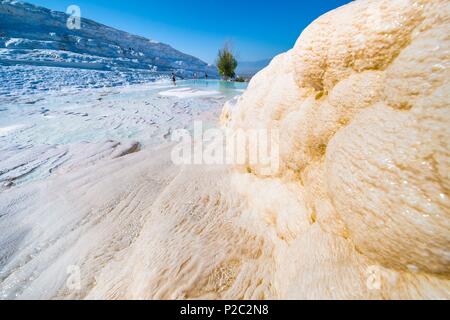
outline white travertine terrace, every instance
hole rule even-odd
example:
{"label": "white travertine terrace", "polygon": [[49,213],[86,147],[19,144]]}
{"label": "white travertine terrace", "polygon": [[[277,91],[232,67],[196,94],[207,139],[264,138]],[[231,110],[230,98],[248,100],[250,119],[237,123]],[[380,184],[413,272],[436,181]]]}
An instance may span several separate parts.
{"label": "white travertine terrace", "polygon": [[[249,164],[242,167],[216,166],[174,166],[170,159],[170,146],[155,150],[144,149],[117,157],[115,149],[96,156],[94,161],[79,159],[47,180],[0,193],[0,253],[0,298],[215,299],[450,299],[450,251],[449,153],[450,123],[449,101],[450,3],[446,0],[362,0],[351,3],[320,18],[305,30],[292,50],[277,57],[251,81],[249,88],[235,104],[227,104],[222,115],[222,123],[230,130],[261,128],[280,130],[280,171],[271,176],[261,175],[261,166]],[[78,291],[66,286],[67,267],[72,265],[80,267],[81,285]],[[104,148],[131,149],[128,145],[111,145]]]}

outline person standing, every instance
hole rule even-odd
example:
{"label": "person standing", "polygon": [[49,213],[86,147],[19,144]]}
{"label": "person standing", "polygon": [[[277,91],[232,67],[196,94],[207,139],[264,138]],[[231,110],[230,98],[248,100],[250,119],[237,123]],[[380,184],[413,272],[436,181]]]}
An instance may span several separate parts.
{"label": "person standing", "polygon": [[176,86],[176,77],[175,73],[172,72],[172,81],[175,86]]}

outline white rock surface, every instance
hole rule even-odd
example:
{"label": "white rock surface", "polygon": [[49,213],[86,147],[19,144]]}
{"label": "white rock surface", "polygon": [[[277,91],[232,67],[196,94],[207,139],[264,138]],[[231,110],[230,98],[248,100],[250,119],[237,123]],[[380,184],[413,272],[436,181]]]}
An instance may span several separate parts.
{"label": "white rock surface", "polygon": [[[226,106],[221,119],[230,130],[257,128],[279,129],[281,134],[281,169],[276,175],[261,176],[261,167],[249,163],[243,167],[213,166],[174,166],[170,160],[171,147],[148,148],[122,157],[113,157],[110,148],[90,165],[73,166],[66,171],[35,182],[9,187],[0,193],[0,293],[3,298],[220,299],[397,299],[433,298],[449,299],[449,154],[448,147],[450,122],[448,109],[449,3],[443,0],[366,0],[353,2],[318,19],[300,37],[294,49],[274,59],[268,68],[257,75],[241,98]],[[80,287],[66,286],[74,266],[80,271]],[[100,113],[110,100],[99,105]],[[181,110],[173,106],[168,110]]]}

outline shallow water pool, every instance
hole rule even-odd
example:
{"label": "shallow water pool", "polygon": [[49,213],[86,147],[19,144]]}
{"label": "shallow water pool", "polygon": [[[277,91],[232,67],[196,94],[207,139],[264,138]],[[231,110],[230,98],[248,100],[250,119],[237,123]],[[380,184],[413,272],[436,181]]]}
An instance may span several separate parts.
{"label": "shallow water pool", "polygon": [[[0,182],[12,181],[16,184],[45,177],[56,167],[74,157],[77,150],[87,150],[93,144],[99,144],[92,149],[103,149],[106,142],[107,148],[113,141],[123,143],[138,142],[141,147],[155,146],[171,141],[171,133],[178,129],[191,129],[195,121],[201,121],[207,126],[216,124],[225,101],[241,95],[247,84],[225,82],[212,80],[189,80],[177,82],[176,87],[169,81],[109,88],[73,90],[69,92],[60,91],[50,92],[46,94],[22,95],[18,101],[0,102]],[[27,169],[17,172],[12,169],[21,166]]]}
{"label": "shallow water pool", "polygon": [[216,91],[223,95],[231,98],[242,92],[247,89],[248,83],[229,82],[225,81],[217,80],[209,80],[199,79],[197,80],[187,80],[177,81],[177,87],[187,87],[200,90],[211,91]]}

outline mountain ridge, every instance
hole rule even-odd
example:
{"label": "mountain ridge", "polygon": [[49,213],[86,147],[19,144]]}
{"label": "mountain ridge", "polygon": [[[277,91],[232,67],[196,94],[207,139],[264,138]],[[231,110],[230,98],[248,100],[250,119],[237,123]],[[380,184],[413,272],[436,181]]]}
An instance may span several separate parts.
{"label": "mountain ridge", "polygon": [[72,30],[66,27],[66,23],[69,16],[65,13],[52,10],[24,2],[5,0],[0,2],[0,64],[8,65],[18,63],[25,64],[105,70],[117,70],[126,69],[143,70],[162,74],[174,72],[181,76],[188,76],[194,73],[206,72],[212,76],[217,74],[214,67],[191,55],[183,53],[167,44],[153,41],[144,37],[110,27],[90,19],[81,18],[81,30]]}

